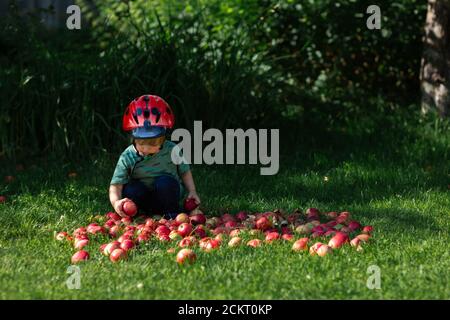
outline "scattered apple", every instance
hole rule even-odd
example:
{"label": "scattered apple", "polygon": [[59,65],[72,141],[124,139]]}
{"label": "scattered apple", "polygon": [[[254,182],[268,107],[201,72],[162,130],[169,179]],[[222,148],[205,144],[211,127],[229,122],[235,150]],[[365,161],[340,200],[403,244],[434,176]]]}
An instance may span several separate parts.
{"label": "scattered apple", "polygon": [[195,199],[193,198],[186,198],[184,202],[184,207],[185,211],[190,212],[198,207],[198,204],[197,204]]}
{"label": "scattered apple", "polygon": [[122,242],[121,241],[120,248],[126,251],[130,250],[131,249],[135,246],[134,242],[131,240],[127,239]]}
{"label": "scattered apple", "polygon": [[323,243],[319,242],[316,243],[312,246],[310,247],[309,251],[310,255],[314,256],[315,255],[317,254],[317,250],[322,246],[324,245]]}
{"label": "scattered apple", "polygon": [[71,261],[74,264],[84,261],[88,260],[89,258],[89,254],[87,251],[81,250],[79,251],[78,251],[72,256]]}
{"label": "scattered apple", "polygon": [[178,228],[178,232],[183,238],[186,237],[191,234],[192,230],[192,225],[188,223],[182,223]]}
{"label": "scattered apple", "polygon": [[190,220],[189,216],[185,213],[181,213],[176,216],[175,221],[179,222],[180,224],[183,223],[189,223],[190,221]]}
{"label": "scattered apple", "polygon": [[307,244],[309,240],[309,238],[302,238],[294,242],[293,247],[292,245],[292,250],[295,251],[304,251],[308,250]]}
{"label": "scattered apple", "polygon": [[56,234],[55,239],[59,241],[61,241],[66,240],[68,236],[69,236],[67,232],[60,232]]}
{"label": "scattered apple", "polygon": [[127,257],[126,251],[120,248],[118,248],[111,252],[111,253],[109,256],[111,261],[114,262],[118,262],[118,261],[126,259]]}
{"label": "scattered apple", "polygon": [[364,226],[362,230],[362,233],[367,234],[371,234],[373,231],[373,227],[371,226]]}
{"label": "scattered apple", "polygon": [[82,249],[89,244],[89,240],[87,239],[77,239],[76,241],[75,239],[74,247],[75,249],[80,250]]}
{"label": "scattered apple", "polygon": [[188,249],[184,248],[179,251],[176,257],[176,260],[179,265],[184,265],[185,263],[192,264],[195,262],[196,258],[196,254],[190,249]]}
{"label": "scattered apple", "polygon": [[370,238],[370,235],[368,234],[360,234],[356,237],[359,239],[363,242],[368,242]]}
{"label": "scattered apple", "polygon": [[347,234],[342,232],[337,232],[329,242],[328,244],[331,248],[336,249],[340,248],[343,244],[349,241],[349,238]]}
{"label": "scattered apple", "polygon": [[123,202],[122,207],[123,212],[128,216],[131,217],[135,216],[137,213],[138,209],[135,203],[131,200],[127,200]]}
{"label": "scattered apple", "polygon": [[326,245],[322,245],[318,247],[316,251],[317,255],[320,255],[318,256],[323,257],[331,253],[332,253],[332,248],[330,246]]}
{"label": "scattered apple", "polygon": [[233,237],[233,239],[232,237],[228,243],[228,246],[231,247],[235,247],[241,244],[242,240],[240,237]]}
{"label": "scattered apple", "polygon": [[195,214],[190,216],[190,222],[194,225],[202,225],[206,223],[206,217],[201,213],[197,214]]}
{"label": "scattered apple", "polygon": [[116,241],[115,241],[112,242],[107,244],[104,249],[103,252],[104,255],[109,256],[115,249],[119,249],[120,247],[120,242]]}
{"label": "scattered apple", "polygon": [[267,234],[266,235],[265,241],[269,243],[274,241],[280,239],[280,234],[277,232],[271,232]]}
{"label": "scattered apple", "polygon": [[262,241],[258,239],[253,239],[247,242],[247,246],[250,246],[255,248],[260,246],[262,245]]}

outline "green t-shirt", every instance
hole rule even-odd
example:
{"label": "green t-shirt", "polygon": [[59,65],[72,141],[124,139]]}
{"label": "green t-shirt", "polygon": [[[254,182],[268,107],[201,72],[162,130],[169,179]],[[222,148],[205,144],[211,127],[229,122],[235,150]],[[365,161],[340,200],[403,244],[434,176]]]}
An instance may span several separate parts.
{"label": "green t-shirt", "polygon": [[126,184],[132,179],[136,179],[142,181],[147,187],[151,188],[153,182],[156,177],[164,175],[168,175],[173,177],[180,183],[181,191],[181,195],[183,196],[185,192],[184,186],[181,182],[181,176],[186,172],[190,170],[190,166],[185,162],[178,165],[174,164],[171,157],[172,151],[175,148],[177,156],[184,160],[181,150],[174,142],[168,141],[166,140],[163,144],[161,150],[157,153],[144,157],[138,154],[137,150],[133,144],[126,148],[121,155],[118,161],[110,184]]}

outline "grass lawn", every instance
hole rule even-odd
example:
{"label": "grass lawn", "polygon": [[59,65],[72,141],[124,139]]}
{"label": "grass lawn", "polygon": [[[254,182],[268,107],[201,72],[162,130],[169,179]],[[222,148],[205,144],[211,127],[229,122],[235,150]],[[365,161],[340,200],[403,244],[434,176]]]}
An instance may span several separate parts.
{"label": "grass lawn", "polygon": [[[349,143],[344,148],[307,150],[299,148],[292,150],[284,149],[280,161],[280,172],[274,176],[259,176],[259,166],[194,167],[194,176],[206,215],[214,215],[228,209],[232,214],[239,210],[260,211],[282,208],[288,211],[314,206],[324,211],[350,211],[361,223],[375,226],[374,241],[359,253],[348,246],[325,258],[292,252],[290,243],[266,245],[258,249],[243,247],[235,249],[223,248],[217,252],[204,253],[197,249],[198,261],[188,268],[181,268],[176,264],[174,255],[166,252],[168,246],[153,241],[135,251],[126,263],[113,264],[99,253],[97,245],[90,247],[91,260],[81,265],[81,290],[69,290],[66,285],[73,248],[53,240],[53,231],[71,231],[80,225],[87,225],[91,216],[111,211],[106,190],[115,164],[116,156],[100,157],[94,163],[66,164],[61,161],[40,161],[21,172],[15,172],[13,164],[4,162],[0,169],[1,176],[12,174],[16,176],[14,183],[0,185],[0,193],[8,196],[8,202],[0,206],[0,299],[272,299],[450,299],[450,215],[449,158],[435,150],[432,157],[428,157],[427,145],[423,144],[418,154],[412,154],[414,144],[370,149]],[[381,272],[381,289],[370,290],[366,285],[369,275],[368,266],[377,265]],[[68,178],[67,173],[74,170],[79,174],[76,178]],[[448,147],[448,139],[438,145]]]}

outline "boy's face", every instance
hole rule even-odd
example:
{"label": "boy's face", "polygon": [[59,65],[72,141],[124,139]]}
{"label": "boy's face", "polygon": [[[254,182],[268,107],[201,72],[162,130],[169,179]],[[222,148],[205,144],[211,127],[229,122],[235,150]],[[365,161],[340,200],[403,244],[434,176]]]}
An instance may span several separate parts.
{"label": "boy's face", "polygon": [[161,137],[154,138],[148,139],[135,139],[135,145],[138,152],[144,156],[145,156],[159,152],[161,146],[164,142],[165,141],[165,137],[163,136]]}

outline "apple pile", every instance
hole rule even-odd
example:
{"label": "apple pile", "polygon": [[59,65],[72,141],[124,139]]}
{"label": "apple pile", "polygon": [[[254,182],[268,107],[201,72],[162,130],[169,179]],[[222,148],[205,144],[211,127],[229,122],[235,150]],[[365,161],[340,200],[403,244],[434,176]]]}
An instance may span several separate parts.
{"label": "apple pile", "polygon": [[175,219],[169,220],[159,216],[148,217],[140,215],[136,217],[137,207],[133,202],[126,204],[126,212],[129,216],[122,219],[117,213],[109,212],[103,216],[99,215],[94,217],[94,221],[85,227],[78,228],[70,234],[66,232],[60,232],[55,235],[56,240],[69,242],[76,251],[71,260],[73,264],[88,260],[90,256],[87,250],[95,236],[107,242],[100,246],[100,252],[114,262],[125,260],[131,251],[151,241],[162,242],[172,247],[167,252],[176,253],[175,245],[179,250],[176,256],[176,260],[180,265],[194,263],[197,257],[194,251],[195,247],[205,252],[212,252],[224,247],[232,248],[242,246],[255,248],[276,243],[291,242],[293,252],[309,252],[310,255],[324,257],[346,245],[353,247],[358,251],[362,251],[362,245],[368,242],[372,235],[373,226],[364,226],[359,222],[352,219],[350,212],[321,212],[316,208],[310,208],[303,212],[297,209],[291,214],[287,214],[279,209],[272,211],[249,214],[243,210],[234,215],[227,213],[220,216],[208,217],[192,203],[190,209],[190,214],[184,213],[178,214]]}

